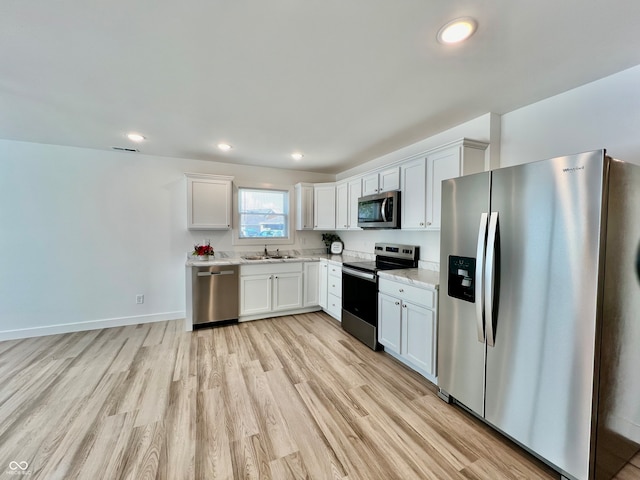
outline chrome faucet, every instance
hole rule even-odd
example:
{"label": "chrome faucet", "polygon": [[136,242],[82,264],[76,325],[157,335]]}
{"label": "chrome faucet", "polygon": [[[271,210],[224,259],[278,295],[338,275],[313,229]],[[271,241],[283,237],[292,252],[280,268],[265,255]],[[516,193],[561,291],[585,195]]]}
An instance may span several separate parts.
{"label": "chrome faucet", "polygon": [[264,256],[268,256],[267,246],[265,244],[264,252]]}

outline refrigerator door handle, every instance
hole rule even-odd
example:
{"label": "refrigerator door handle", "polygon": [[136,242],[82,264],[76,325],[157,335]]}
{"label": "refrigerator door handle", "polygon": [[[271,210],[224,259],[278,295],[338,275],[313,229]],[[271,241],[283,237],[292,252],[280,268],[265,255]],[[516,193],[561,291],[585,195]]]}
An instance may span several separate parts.
{"label": "refrigerator door handle", "polygon": [[480,343],[485,343],[484,312],[484,271],[486,247],[488,214],[483,212],[481,215],[478,234],[476,258],[475,289],[476,322],[478,339]]}
{"label": "refrigerator door handle", "polygon": [[493,347],[495,339],[495,334],[493,326],[493,309],[494,297],[496,254],[496,239],[498,224],[498,212],[491,212],[489,223],[485,271],[485,293],[484,297],[485,307],[485,321],[487,333],[487,345]]}

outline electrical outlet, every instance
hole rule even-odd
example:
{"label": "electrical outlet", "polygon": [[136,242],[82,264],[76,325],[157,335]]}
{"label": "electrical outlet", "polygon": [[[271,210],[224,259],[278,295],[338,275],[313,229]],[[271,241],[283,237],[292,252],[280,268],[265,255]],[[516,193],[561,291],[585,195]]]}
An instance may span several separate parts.
{"label": "electrical outlet", "polygon": [[136,304],[143,304],[144,302],[144,296],[143,294],[139,294],[137,295],[136,296]]}

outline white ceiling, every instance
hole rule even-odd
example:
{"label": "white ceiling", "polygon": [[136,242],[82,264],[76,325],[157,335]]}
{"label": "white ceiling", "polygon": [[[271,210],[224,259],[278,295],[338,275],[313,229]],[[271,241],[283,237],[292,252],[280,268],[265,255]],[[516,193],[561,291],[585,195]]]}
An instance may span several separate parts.
{"label": "white ceiling", "polygon": [[[488,112],[501,114],[633,66],[640,64],[640,1],[634,0],[226,0],[57,0],[1,0],[0,5],[0,138],[103,149],[115,146],[139,148],[142,153],[335,173],[379,156]],[[464,46],[442,46],[434,40],[441,25],[459,16],[473,16],[480,24],[477,32]],[[148,137],[144,144],[134,145],[124,135],[134,130]],[[214,146],[224,140],[235,147],[225,155]],[[306,156],[298,162],[288,156],[297,149]]]}

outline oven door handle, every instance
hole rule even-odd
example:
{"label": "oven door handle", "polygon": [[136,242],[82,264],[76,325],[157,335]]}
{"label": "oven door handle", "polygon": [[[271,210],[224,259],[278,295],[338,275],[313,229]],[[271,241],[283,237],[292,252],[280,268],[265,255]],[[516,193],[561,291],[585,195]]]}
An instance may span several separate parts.
{"label": "oven door handle", "polygon": [[342,273],[344,274],[351,275],[356,277],[361,278],[374,283],[376,282],[376,275],[372,273],[368,273],[348,268],[343,266],[342,269]]}

